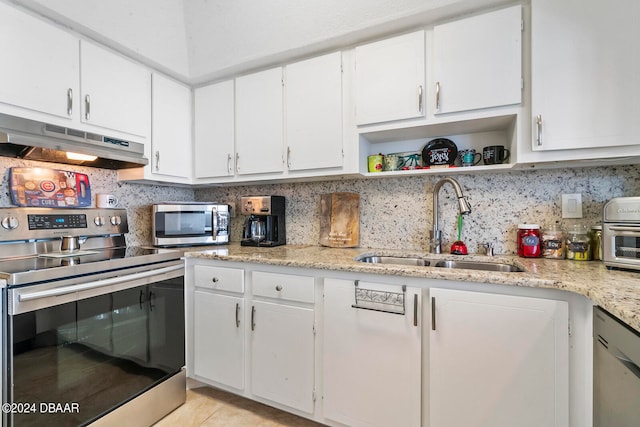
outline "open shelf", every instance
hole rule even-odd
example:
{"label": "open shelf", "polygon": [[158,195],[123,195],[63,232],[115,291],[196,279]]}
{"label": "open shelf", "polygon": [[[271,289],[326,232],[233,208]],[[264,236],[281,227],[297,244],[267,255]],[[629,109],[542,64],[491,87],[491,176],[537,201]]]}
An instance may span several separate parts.
{"label": "open shelf", "polygon": [[[516,166],[514,157],[517,150],[517,114],[503,115],[456,121],[431,123],[417,126],[384,129],[372,131],[364,131],[359,133],[359,171],[363,177],[395,177],[425,174],[450,174],[473,173],[510,170]],[[424,147],[434,138],[447,138],[455,143],[458,150],[467,149],[474,149],[481,155],[485,146],[501,145],[510,150],[511,155],[506,164],[484,165],[482,159],[477,166],[463,167],[459,166],[446,168],[442,167],[378,172],[368,172],[368,155],[414,152],[421,153]]]}

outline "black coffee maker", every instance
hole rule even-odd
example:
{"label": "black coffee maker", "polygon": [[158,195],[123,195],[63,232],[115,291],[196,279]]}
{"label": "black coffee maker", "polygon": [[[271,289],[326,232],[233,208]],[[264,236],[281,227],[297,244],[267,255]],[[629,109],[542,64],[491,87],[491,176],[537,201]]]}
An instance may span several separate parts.
{"label": "black coffee maker", "polygon": [[243,234],[241,242],[241,246],[257,246],[272,247],[286,244],[285,219],[285,198],[282,196],[248,196],[246,197],[241,197],[241,213],[245,216]]}

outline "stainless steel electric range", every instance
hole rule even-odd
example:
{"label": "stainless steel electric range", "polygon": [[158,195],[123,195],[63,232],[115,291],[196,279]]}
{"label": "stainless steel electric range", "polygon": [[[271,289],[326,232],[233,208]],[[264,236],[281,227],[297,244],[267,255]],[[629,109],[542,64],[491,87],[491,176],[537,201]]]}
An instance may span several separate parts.
{"label": "stainless steel electric range", "polygon": [[128,231],[126,211],[121,209],[0,208],[0,282],[7,281],[2,293],[3,348],[2,377],[3,426],[52,425],[150,425],[183,403],[186,396],[186,382],[184,370],[184,268],[178,251],[125,246],[125,235]]}

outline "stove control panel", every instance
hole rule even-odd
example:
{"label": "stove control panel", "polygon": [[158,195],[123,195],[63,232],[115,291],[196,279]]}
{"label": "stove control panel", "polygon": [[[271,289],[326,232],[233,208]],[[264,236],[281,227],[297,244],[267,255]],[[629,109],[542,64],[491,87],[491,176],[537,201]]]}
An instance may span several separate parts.
{"label": "stove control panel", "polygon": [[29,230],[43,230],[70,229],[87,228],[87,218],[86,214],[72,214],[68,215],[62,214],[28,214],[27,217]]}
{"label": "stove control panel", "polygon": [[124,234],[128,232],[126,209],[65,209],[17,207],[15,208],[0,208],[0,242],[39,239],[58,239],[62,236],[94,236],[114,234]]}

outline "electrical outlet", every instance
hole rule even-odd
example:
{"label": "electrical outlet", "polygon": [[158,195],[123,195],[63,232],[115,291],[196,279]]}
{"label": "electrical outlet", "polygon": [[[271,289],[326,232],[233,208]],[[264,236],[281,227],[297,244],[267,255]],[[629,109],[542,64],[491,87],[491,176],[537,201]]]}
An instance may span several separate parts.
{"label": "electrical outlet", "polygon": [[582,218],[582,200],[580,192],[575,194],[562,194],[562,218]]}

